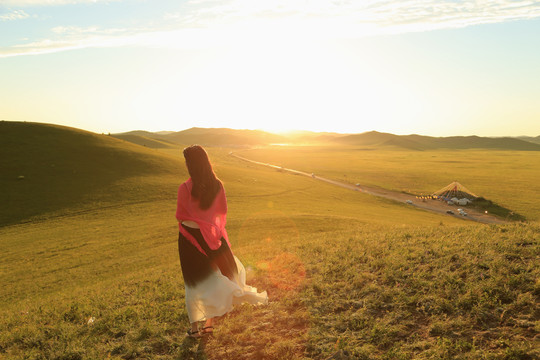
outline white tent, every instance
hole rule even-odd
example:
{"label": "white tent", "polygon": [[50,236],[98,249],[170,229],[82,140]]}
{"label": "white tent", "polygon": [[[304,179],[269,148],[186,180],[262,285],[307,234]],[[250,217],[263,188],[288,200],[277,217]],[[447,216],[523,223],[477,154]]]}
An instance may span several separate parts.
{"label": "white tent", "polygon": [[456,202],[460,199],[468,199],[469,201],[473,200],[478,197],[462,185],[456,181],[434,193],[433,195],[443,199],[447,201],[451,201]]}

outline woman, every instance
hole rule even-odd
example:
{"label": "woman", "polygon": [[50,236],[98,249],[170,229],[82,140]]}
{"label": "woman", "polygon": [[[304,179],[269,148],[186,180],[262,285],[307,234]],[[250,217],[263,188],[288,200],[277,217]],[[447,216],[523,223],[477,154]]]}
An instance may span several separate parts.
{"label": "woman", "polygon": [[[215,176],[206,151],[200,146],[194,145],[184,149],[183,153],[190,178],[179,187],[176,216],[179,223],[179,237],[178,242],[181,266],[184,279],[186,308],[191,326],[187,333],[189,337],[196,338],[213,331],[213,319],[232,310],[234,304],[245,302],[256,304],[267,304],[267,292],[258,293],[256,289],[245,284],[245,270],[242,264],[232,253],[225,226],[226,222],[227,204],[223,183]],[[200,330],[197,324],[205,320],[204,326]]]}

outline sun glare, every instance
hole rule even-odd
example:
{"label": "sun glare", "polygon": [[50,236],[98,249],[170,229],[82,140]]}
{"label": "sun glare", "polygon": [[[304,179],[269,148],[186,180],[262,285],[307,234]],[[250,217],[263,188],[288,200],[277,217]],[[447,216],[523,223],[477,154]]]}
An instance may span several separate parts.
{"label": "sun glare", "polygon": [[[156,116],[170,121],[172,130],[178,119],[186,119],[203,127],[258,128],[273,132],[285,132],[295,130],[325,131],[332,128],[344,132],[374,127],[363,123],[377,121],[388,116],[387,98],[393,91],[388,89],[383,76],[374,69],[373,53],[369,64],[363,62],[367,57],[362,51],[353,53],[345,46],[339,47],[327,40],[335,35],[331,31],[348,32],[346,19],[329,27],[327,23],[338,19],[301,19],[302,26],[298,26],[299,19],[290,16],[276,17],[252,20],[248,17],[233,23],[221,24],[208,28],[156,33],[141,40],[152,46],[178,48],[178,61],[154,70],[154,79],[148,88],[137,90],[133,104],[133,117],[141,119]],[[182,52],[185,46],[192,49],[197,47],[201,55],[196,64],[188,64],[186,71],[182,72]],[[374,29],[355,27],[355,36],[371,34]],[[251,2],[238,2],[236,6],[245,7],[242,11],[249,12],[254,10]],[[337,118],[342,125],[342,129],[336,129],[335,124]]]}
{"label": "sun glare", "polygon": [[[244,20],[209,28],[153,34],[144,39],[150,46],[176,48],[174,58],[152,69],[152,78],[140,82],[147,84],[144,88],[130,87],[126,92],[132,92],[129,117],[143,124],[150,118],[156,118],[169,123],[168,129],[177,129],[179,121],[202,127],[224,127],[246,129],[260,129],[276,133],[298,130],[352,132],[368,131],[397,118],[407,122],[406,114],[396,112],[415,105],[411,100],[412,87],[404,88],[397,79],[380,68],[380,53],[368,45],[353,49],[347,45],[330,41],[325,20],[305,20],[305,27],[298,28],[298,23],[290,18],[276,18],[272,19]],[[184,45],[197,53],[186,63]],[[346,31],[347,20],[336,31]],[[374,29],[364,28],[365,35]]]}
{"label": "sun glare", "polygon": [[[354,70],[344,56],[332,49],[318,47],[311,44],[302,44],[291,42],[272,45],[230,48],[211,64],[207,64],[204,70],[191,74],[189,83],[180,87],[179,99],[183,103],[181,109],[185,115],[203,122],[210,119],[237,128],[262,128],[275,132],[281,132],[300,129],[319,130],[330,128],[329,124],[337,118],[349,120],[351,125],[358,125],[358,121],[377,118],[384,107],[385,94],[389,93],[380,77],[376,78],[367,67],[363,71]],[[178,84],[168,83],[170,93],[177,90]]]}

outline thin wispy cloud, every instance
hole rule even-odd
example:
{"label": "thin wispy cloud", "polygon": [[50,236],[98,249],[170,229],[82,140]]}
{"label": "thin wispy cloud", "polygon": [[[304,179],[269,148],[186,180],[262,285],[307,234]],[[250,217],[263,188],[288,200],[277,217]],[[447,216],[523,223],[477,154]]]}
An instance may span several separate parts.
{"label": "thin wispy cloud", "polygon": [[120,0],[1,0],[0,5],[8,7],[16,7],[39,6],[55,6],[73,4],[94,3],[103,2],[107,2],[122,1]]}
{"label": "thin wispy cloud", "polygon": [[30,17],[31,16],[22,10],[15,10],[4,14],[0,14],[0,21],[10,21],[26,19]]}
{"label": "thin wispy cloud", "polygon": [[[50,29],[46,37],[0,50],[0,56],[12,56],[88,47],[133,45],[175,47],[183,48],[213,46],[217,43],[223,44],[262,41],[273,39],[305,38],[312,40],[328,38],[349,38],[465,27],[475,25],[536,18],[540,16],[540,1],[519,0],[449,1],[425,0],[404,0],[398,1],[376,0],[312,0],[308,1],[282,0],[261,1],[245,0],[218,1],[214,0],[193,0],[182,3],[177,12],[163,13],[160,19],[155,19],[150,26],[148,20],[130,28],[104,29],[99,26],[82,28],[72,25],[60,25]],[[9,0],[3,3],[13,6],[54,5],[97,2],[84,0]],[[1,20],[14,20],[27,14],[21,10],[2,15]]]}
{"label": "thin wispy cloud", "polygon": [[404,24],[424,25],[428,28],[441,28],[462,26],[511,20],[536,18],[540,16],[540,1],[521,0],[516,1],[502,0],[468,1],[412,0],[391,1],[377,0],[349,1],[345,0],[339,1],[318,0],[302,1],[281,0],[267,1],[234,0],[227,2],[208,0],[197,0],[190,3],[199,7],[199,13],[202,21],[210,19],[219,23],[239,22],[256,19],[262,20],[275,19],[291,19],[299,21],[318,20],[339,20],[351,25],[358,25],[368,23],[376,25],[381,28],[391,27],[400,27]]}
{"label": "thin wispy cloud", "polygon": [[54,39],[43,39],[36,41],[15,45],[0,55],[0,57],[7,57],[21,55],[32,55],[52,53],[62,51],[95,47],[117,47],[131,45],[135,45],[142,42],[136,39],[145,32],[139,31],[139,35],[134,34],[132,30],[115,28],[113,29],[101,29],[97,27],[84,28],[72,26],[59,26],[51,29],[51,32],[58,37]]}

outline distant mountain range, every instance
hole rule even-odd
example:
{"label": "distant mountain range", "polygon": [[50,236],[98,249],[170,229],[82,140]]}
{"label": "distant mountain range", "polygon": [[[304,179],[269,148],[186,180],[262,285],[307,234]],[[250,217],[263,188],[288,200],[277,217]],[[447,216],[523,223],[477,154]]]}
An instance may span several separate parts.
{"label": "distant mountain range", "polygon": [[521,136],[516,138],[530,142],[538,144],[540,144],[540,136],[534,137],[525,136]]}
{"label": "distant mountain range", "polygon": [[111,136],[145,146],[155,148],[173,147],[180,145],[198,144],[206,146],[241,147],[263,145],[267,145],[277,143],[287,143],[291,140],[287,137],[258,130],[237,130],[225,128],[199,128],[195,127],[187,130],[176,132],[163,132],[133,131],[125,133],[115,134],[111,134]]}
{"label": "distant mountain range", "polygon": [[176,147],[180,145],[199,144],[205,146],[242,147],[261,146],[275,144],[288,144],[295,145],[306,144],[356,146],[375,148],[390,148],[415,150],[452,149],[486,149],[507,150],[540,151],[540,136],[534,137],[490,137],[468,136],[436,137],[417,135],[398,135],[373,131],[357,134],[324,133],[304,131],[298,131],[284,135],[280,135],[258,130],[239,130],[224,128],[194,128],[176,132],[164,131],[160,132],[134,131],[112,135],[114,137],[151,148],[159,148]]}
{"label": "distant mountain range", "polygon": [[345,136],[340,138],[338,142],[351,145],[363,145],[379,147],[394,147],[415,150],[452,149],[488,149],[511,150],[540,151],[540,143],[535,143],[516,138],[506,137],[497,138],[473,136],[433,137],[417,135],[395,135],[386,133],[372,132]]}

